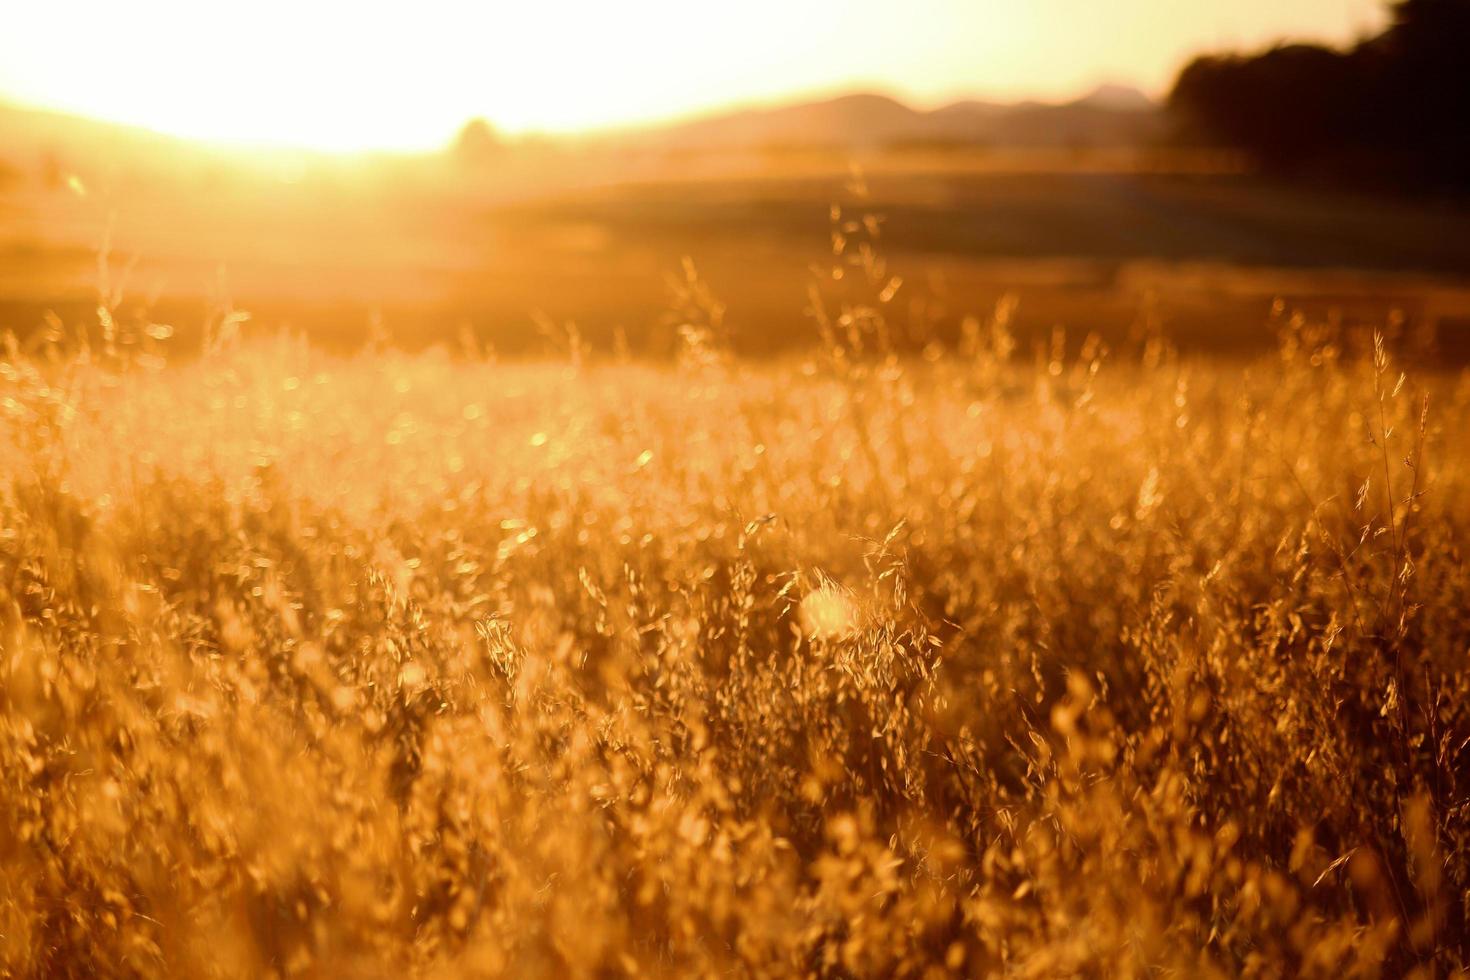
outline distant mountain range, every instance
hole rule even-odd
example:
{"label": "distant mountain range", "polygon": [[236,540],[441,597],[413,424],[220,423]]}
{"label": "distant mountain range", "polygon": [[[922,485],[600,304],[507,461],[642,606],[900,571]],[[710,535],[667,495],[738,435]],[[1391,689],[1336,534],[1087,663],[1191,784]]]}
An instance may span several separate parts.
{"label": "distant mountain range", "polygon": [[[960,101],[932,110],[919,110],[885,95],[863,93],[775,107],[745,109],[679,122],[570,140],[574,144],[615,149],[690,151],[716,150],[849,149],[938,146],[972,146],[1070,148],[1135,146],[1157,141],[1166,131],[1164,111],[1138,89],[1107,84],[1080,99],[1068,103]],[[239,157],[224,149],[129,126],[44,110],[25,109],[0,103],[0,184],[11,184],[38,163],[59,170],[91,164],[124,170],[180,173],[218,165],[220,161]],[[559,138],[502,142],[490,136],[503,149],[557,146]],[[330,154],[302,150],[306,157],[328,159]]]}
{"label": "distant mountain range", "polygon": [[886,95],[863,93],[776,107],[740,110],[623,134],[618,139],[640,147],[672,149],[870,147],[934,145],[980,145],[1030,147],[1069,147],[1132,146],[1155,141],[1166,132],[1162,109],[1137,88],[1105,84],[1083,98],[1068,103],[960,101],[932,110],[918,110]]}

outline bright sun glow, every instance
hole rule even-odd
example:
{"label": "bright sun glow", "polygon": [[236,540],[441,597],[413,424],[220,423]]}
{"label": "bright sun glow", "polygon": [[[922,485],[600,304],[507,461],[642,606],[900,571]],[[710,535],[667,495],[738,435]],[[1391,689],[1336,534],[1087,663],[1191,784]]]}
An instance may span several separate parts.
{"label": "bright sun glow", "polygon": [[1171,0],[1031,0],[746,0],[740,3],[690,3],[667,0],[499,2],[356,3],[345,0],[266,0],[248,4],[190,0],[146,0],[125,4],[88,0],[48,0],[9,9],[0,38],[0,98],[87,114],[196,138],[353,149],[371,147],[419,148],[442,144],[468,117],[485,116],[506,131],[569,131],[649,121],[739,103],[859,87],[884,90],[928,103],[960,95],[1065,97],[1104,80],[1130,81],[1157,94],[1185,56],[1201,47],[1260,42],[1285,34],[1345,40],[1381,22],[1377,0],[1202,0],[1184,5]]}

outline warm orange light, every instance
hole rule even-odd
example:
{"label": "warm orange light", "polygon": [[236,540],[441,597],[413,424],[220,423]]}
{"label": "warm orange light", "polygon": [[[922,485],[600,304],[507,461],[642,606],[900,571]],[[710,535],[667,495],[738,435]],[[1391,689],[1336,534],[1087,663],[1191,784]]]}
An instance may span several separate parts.
{"label": "warm orange light", "polygon": [[0,96],[202,138],[308,145],[322,148],[423,147],[441,144],[469,117],[483,114],[505,130],[575,130],[655,119],[736,103],[857,87],[877,88],[931,102],[961,94],[1064,97],[1105,79],[1127,80],[1159,92],[1182,59],[1200,46],[1258,42],[1284,33],[1344,39],[1378,22],[1378,0],[1202,0],[1184,5],[1167,0],[1031,0],[744,0],[738,4],[664,0],[500,2],[361,3],[354,0],[262,0],[251,4],[190,0],[145,0],[124,4],[80,0],[15,4],[0,31]]}

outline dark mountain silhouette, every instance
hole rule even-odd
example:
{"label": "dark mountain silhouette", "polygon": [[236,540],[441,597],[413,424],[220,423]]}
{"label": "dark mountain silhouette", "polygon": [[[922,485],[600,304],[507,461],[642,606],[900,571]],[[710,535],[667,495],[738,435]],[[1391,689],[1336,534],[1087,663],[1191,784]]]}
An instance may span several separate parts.
{"label": "dark mountain silhouette", "polygon": [[888,96],[866,93],[858,93],[820,101],[730,112],[644,131],[639,135],[655,142],[682,146],[713,147],[764,145],[854,145],[866,143],[882,143],[919,136],[923,127],[924,115]]}
{"label": "dark mountain silhouette", "polygon": [[1099,86],[1086,96],[1078,100],[1076,104],[1118,111],[1149,111],[1158,108],[1157,103],[1136,87],[1112,83],[1106,83]]}
{"label": "dark mountain silhouette", "polygon": [[740,110],[627,134],[621,138],[638,145],[685,149],[770,147],[783,148],[856,148],[919,144],[1059,147],[1136,145],[1156,140],[1165,132],[1160,108],[1137,89],[1107,84],[1080,99],[1059,105],[1032,101],[1009,104],[967,99],[929,111],[917,110],[887,95],[864,93],[775,107]]}

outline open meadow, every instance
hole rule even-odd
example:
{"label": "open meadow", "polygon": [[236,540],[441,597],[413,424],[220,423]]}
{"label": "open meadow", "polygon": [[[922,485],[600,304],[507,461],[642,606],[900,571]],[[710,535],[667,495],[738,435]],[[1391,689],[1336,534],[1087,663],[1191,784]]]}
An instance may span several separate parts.
{"label": "open meadow", "polygon": [[676,362],[629,362],[575,342],[556,361],[494,362],[476,350],[326,354],[293,337],[213,336],[202,353],[167,357],[166,343],[68,336],[25,352],[11,339],[0,371],[0,972],[18,975],[363,976],[890,975],[1444,976],[1466,967],[1470,873],[1470,457],[1470,382],[1428,366],[1400,375],[1414,342],[1282,315],[1276,350],[1248,362],[1189,360],[1156,336],[1134,346],[1016,349],[1003,309],[921,360],[887,352],[880,306],[834,305],[806,356],[752,364],[728,357],[708,297],[691,287]]}

